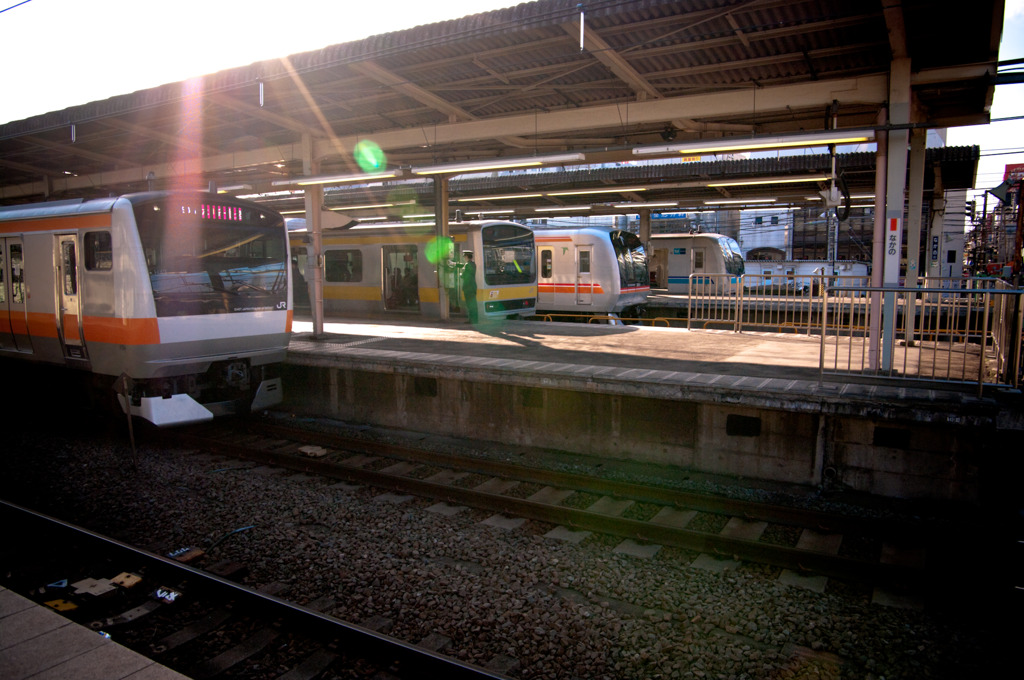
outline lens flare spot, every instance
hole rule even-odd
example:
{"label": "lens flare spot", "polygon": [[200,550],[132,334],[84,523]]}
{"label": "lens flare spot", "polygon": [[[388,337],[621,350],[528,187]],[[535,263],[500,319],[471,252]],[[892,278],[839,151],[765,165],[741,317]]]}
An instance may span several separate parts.
{"label": "lens flare spot", "polygon": [[428,260],[433,264],[437,264],[449,258],[454,246],[452,239],[447,237],[437,237],[429,241],[425,248],[424,253]]}
{"label": "lens flare spot", "polygon": [[411,188],[407,187],[399,187],[389,192],[387,196],[387,202],[394,205],[389,211],[396,216],[402,217],[422,212],[422,208],[418,204],[416,191]]}
{"label": "lens flare spot", "polygon": [[381,171],[386,168],[387,161],[385,154],[378,144],[370,140],[362,140],[355,145],[354,150],[354,158],[356,162],[363,171],[368,173]]}

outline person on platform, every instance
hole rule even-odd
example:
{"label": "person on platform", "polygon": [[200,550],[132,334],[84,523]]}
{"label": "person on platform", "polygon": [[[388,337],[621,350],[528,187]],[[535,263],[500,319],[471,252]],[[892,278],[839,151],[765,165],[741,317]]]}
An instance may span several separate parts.
{"label": "person on platform", "polygon": [[468,318],[468,322],[472,324],[476,324],[478,320],[478,313],[476,297],[477,288],[476,283],[476,266],[473,260],[473,253],[466,250],[463,254],[465,262],[462,269],[461,276],[461,287],[466,304]]}

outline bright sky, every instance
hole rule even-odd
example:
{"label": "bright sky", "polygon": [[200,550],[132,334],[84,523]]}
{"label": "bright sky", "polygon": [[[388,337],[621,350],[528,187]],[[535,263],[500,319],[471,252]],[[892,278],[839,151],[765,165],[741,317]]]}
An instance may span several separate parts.
{"label": "bright sky", "polygon": [[[0,123],[25,118],[230,68],[421,25],[516,5],[520,0],[275,0],[172,0],[164,2],[145,0],[0,0]],[[991,189],[1001,183],[1005,164],[1024,163],[1024,118],[1017,120],[949,130],[947,141],[950,146],[980,145],[983,155],[975,186]],[[1000,60],[1024,58],[1024,0],[1007,0]],[[992,112],[992,119],[1024,116],[1024,84],[997,87]]]}

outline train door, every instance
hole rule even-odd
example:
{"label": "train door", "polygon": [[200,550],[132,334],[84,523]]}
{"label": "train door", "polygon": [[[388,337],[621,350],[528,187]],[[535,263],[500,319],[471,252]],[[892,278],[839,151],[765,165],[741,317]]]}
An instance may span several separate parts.
{"label": "train door", "polygon": [[577,296],[576,303],[580,305],[588,305],[592,304],[592,246],[587,245],[583,246],[577,246]]}
{"label": "train door", "polygon": [[58,335],[64,349],[65,359],[85,359],[86,355],[81,326],[80,303],[80,282],[78,262],[78,238],[74,234],[57,236],[57,276],[58,304],[57,325]]}
{"label": "train door", "polygon": [[652,280],[651,284],[652,288],[668,289],[668,272],[669,248],[657,248],[653,250],[653,255],[650,262],[650,267],[652,276]]}
{"label": "train door", "polygon": [[310,264],[306,246],[297,246],[291,248],[291,254],[293,282],[293,305],[296,310],[309,310],[311,306],[308,283],[310,279]]}
{"label": "train door", "polygon": [[24,261],[23,244],[20,238],[0,238],[0,348],[31,353],[32,349],[27,320],[27,300],[23,266]]}
{"label": "train door", "polygon": [[8,258],[7,253],[7,239],[0,239],[0,349],[11,350],[16,348],[11,323],[10,294],[8,290],[8,276],[6,275]]}
{"label": "train door", "polygon": [[550,247],[544,247],[540,249],[540,267],[538,281],[538,297],[537,308],[542,309],[550,309],[555,302],[555,293],[556,287],[554,278],[553,263],[554,250]]}
{"label": "train door", "polygon": [[[706,248],[700,247],[691,247],[691,269],[690,273],[696,275],[703,275],[706,271],[706,257],[707,255]],[[699,277],[695,280],[698,282],[704,282],[703,277]]]}
{"label": "train door", "polygon": [[384,305],[386,310],[400,310],[419,311],[419,295],[418,248],[414,245],[400,245],[398,246],[382,246],[382,256]]}

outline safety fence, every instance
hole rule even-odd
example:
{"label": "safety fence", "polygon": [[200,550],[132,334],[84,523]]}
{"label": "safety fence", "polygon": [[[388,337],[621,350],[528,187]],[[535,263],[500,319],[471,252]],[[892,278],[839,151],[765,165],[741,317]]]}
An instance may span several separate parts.
{"label": "safety fence", "polygon": [[977,384],[979,394],[985,385],[1016,387],[1020,384],[1024,290],[1012,288],[998,279],[920,279],[915,287],[872,287],[864,276],[821,276],[802,280],[770,275],[719,276],[704,274],[691,276],[685,323],[689,329],[710,328],[802,333],[820,338],[820,374],[854,374],[886,378]]}

